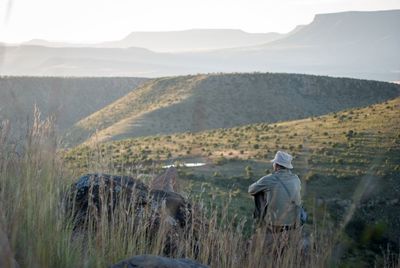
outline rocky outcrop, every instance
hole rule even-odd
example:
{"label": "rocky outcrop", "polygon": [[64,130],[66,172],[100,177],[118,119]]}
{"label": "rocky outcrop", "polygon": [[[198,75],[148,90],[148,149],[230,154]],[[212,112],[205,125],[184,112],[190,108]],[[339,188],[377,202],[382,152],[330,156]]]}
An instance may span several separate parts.
{"label": "rocky outcrop", "polygon": [[[105,174],[88,174],[79,178],[77,182],[72,185],[68,203],[68,208],[73,214],[76,227],[82,226],[89,216],[100,217],[105,213],[110,214],[118,207],[129,208],[136,212],[141,211],[146,207],[150,207],[154,214],[158,214],[163,208],[174,223],[179,223],[180,227],[186,224],[188,215],[190,214],[190,205],[183,196],[178,193],[160,188],[158,189],[149,189],[149,187],[139,180],[129,176],[116,176]],[[174,172],[167,170],[166,175]]]}
{"label": "rocky outcrop", "polygon": [[164,244],[163,253],[167,256],[176,256],[180,241],[189,232],[193,240],[193,252],[198,252],[197,240],[199,231],[207,228],[207,224],[203,223],[200,218],[196,216],[201,208],[194,206],[180,194],[168,189],[174,190],[177,174],[176,169],[172,167],[163,174],[155,178],[156,182],[149,185],[158,187],[151,188],[138,179],[130,176],[116,176],[105,174],[88,174],[81,177],[72,186],[67,201],[67,208],[73,219],[74,229],[77,233],[90,227],[96,230],[120,222],[125,221],[134,226],[131,231],[142,231],[148,242],[152,243],[153,239],[161,239]]}
{"label": "rocky outcrop", "polygon": [[188,259],[176,259],[157,256],[151,255],[139,255],[122,261],[114,265],[110,266],[110,268],[207,268],[208,266],[203,265],[195,261]]}
{"label": "rocky outcrop", "polygon": [[106,174],[86,174],[78,179],[78,181],[72,185],[70,195],[68,196],[67,209],[72,213],[74,221],[75,228],[83,227],[84,223],[88,220],[89,216],[99,218],[103,212],[112,212],[116,206],[133,203],[136,208],[142,206],[147,203],[148,187],[140,181],[128,176],[114,176]]}

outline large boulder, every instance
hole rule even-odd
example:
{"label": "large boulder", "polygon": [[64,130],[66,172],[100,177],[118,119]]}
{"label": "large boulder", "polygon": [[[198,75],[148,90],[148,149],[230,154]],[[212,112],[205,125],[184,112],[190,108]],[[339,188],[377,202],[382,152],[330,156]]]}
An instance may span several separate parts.
{"label": "large boulder", "polygon": [[86,174],[78,179],[78,181],[72,185],[68,203],[68,209],[72,212],[75,224],[75,227],[82,227],[82,226],[89,215],[96,217],[100,216],[102,209],[106,208],[108,212],[112,212],[115,207],[122,204],[121,201],[126,202],[123,204],[130,204],[131,201],[136,207],[145,205],[147,201],[149,191],[147,186],[138,180],[128,176],[116,176],[105,174]]}
{"label": "large boulder", "polygon": [[139,255],[122,261],[116,264],[111,266],[111,268],[207,268],[208,266],[203,265],[195,261],[188,259],[176,259],[157,256],[151,255]]}
{"label": "large boulder", "polygon": [[[196,206],[192,207],[190,203],[180,194],[169,190],[171,185],[171,181],[176,179],[176,171],[170,169],[165,172],[165,176],[157,176],[154,180],[161,180],[166,183],[159,184],[159,187],[150,188],[141,181],[133,177],[127,176],[116,176],[105,174],[88,174],[79,178],[77,182],[72,185],[67,207],[73,218],[74,222],[74,228],[77,232],[84,231],[89,227],[100,228],[109,226],[103,224],[108,222],[114,224],[118,222],[125,222],[134,226],[140,231],[144,231],[149,243],[152,243],[153,239],[157,239],[161,238],[164,242],[164,246],[163,253],[169,256],[174,255],[178,250],[180,242],[187,232],[192,232],[195,241],[198,236],[197,228],[201,225],[193,214],[192,210],[197,211]],[[195,245],[193,250],[198,251]]]}
{"label": "large boulder", "polygon": [[[191,210],[190,205],[183,196],[178,193],[172,191],[160,189],[149,189],[149,187],[139,180],[129,176],[117,176],[105,174],[88,174],[79,178],[77,182],[72,185],[69,197],[68,208],[73,214],[76,228],[83,225],[88,215],[99,217],[102,211],[107,210],[107,214],[111,214],[114,209],[119,206],[133,206],[134,209],[129,211],[140,211],[147,206],[157,215],[163,208],[170,218],[172,223],[178,224],[182,227],[188,222]],[[167,169],[167,175],[172,173]]]}

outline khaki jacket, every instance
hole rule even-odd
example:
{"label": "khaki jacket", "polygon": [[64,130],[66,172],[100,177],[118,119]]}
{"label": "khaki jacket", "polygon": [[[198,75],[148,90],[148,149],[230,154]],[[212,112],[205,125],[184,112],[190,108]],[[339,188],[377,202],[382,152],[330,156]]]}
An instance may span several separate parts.
{"label": "khaki jacket", "polygon": [[[283,226],[287,225],[292,226],[299,222],[299,211],[301,203],[301,197],[300,193],[301,187],[301,182],[297,175],[291,173],[291,171],[287,169],[283,169],[263,177],[256,182],[249,186],[248,192],[252,195],[255,195],[264,192],[264,200],[266,200],[266,211],[264,220],[268,225],[279,226]],[[279,178],[286,187],[290,194],[290,197],[278,179]]]}

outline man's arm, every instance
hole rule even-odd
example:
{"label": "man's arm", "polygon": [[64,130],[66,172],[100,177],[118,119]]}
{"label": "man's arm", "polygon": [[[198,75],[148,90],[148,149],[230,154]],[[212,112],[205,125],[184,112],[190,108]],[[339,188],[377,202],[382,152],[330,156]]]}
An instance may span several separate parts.
{"label": "man's arm", "polygon": [[272,187],[275,183],[272,178],[273,177],[269,175],[263,177],[256,182],[250,185],[248,189],[248,193],[252,195],[254,195],[262,191],[266,191],[271,190]]}

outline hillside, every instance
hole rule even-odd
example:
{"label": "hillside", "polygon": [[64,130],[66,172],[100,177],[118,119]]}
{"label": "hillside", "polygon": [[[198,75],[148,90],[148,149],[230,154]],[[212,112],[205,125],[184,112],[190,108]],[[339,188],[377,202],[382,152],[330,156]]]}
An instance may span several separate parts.
{"label": "hillside", "polygon": [[14,125],[13,128],[26,128],[27,117],[31,119],[35,104],[41,113],[43,118],[50,116],[55,116],[57,128],[62,131],[70,127],[78,121],[83,118],[102,108],[131,91],[146,80],[142,78],[76,78],[54,77],[0,77],[0,121],[7,119]]}
{"label": "hillside", "polygon": [[96,136],[92,140],[102,141],[160,134],[168,134],[187,131],[196,132],[210,129],[234,127],[247,124],[263,122],[268,123],[309,117],[353,107],[364,106],[398,96],[400,92],[400,85],[372,81],[293,74],[265,74],[256,73],[252,74],[227,74],[184,76],[151,80],[112,104],[80,121],[67,134],[66,139],[71,145],[83,142],[96,132]]}
{"label": "hillside", "polygon": [[[165,69],[165,63],[172,59],[167,55],[158,54],[142,48],[130,48],[126,49],[112,48],[72,47],[51,47],[28,45],[22,45],[18,46],[0,46],[0,55],[4,55],[0,75],[23,76],[78,76],[89,77],[93,76],[108,77],[122,76],[125,77],[147,77],[154,76],[154,73],[159,73]],[[172,66],[169,67],[174,70]]]}
{"label": "hillside", "polygon": [[146,137],[99,144],[95,147],[80,146],[65,153],[65,159],[72,169],[82,172],[91,172],[111,169],[119,173],[131,173],[144,172],[138,169],[144,164],[146,172],[153,172],[154,165],[170,164],[174,162],[204,162],[206,166],[191,168],[181,168],[181,183],[189,187],[187,191],[203,194],[222,206],[229,198],[233,212],[251,218],[253,202],[247,193],[247,187],[256,179],[272,171],[269,161],[277,150],[285,150],[295,155],[294,172],[300,175],[303,185],[303,198],[309,211],[310,222],[318,222],[326,227],[328,222],[332,222],[340,242],[337,254],[343,258],[350,267],[356,265],[369,266],[381,260],[382,248],[386,248],[388,242],[393,252],[398,252],[399,246],[397,239],[400,235],[399,187],[400,153],[400,97],[380,104],[371,105],[364,108],[352,109],[317,117],[273,124],[263,123],[227,129],[219,129],[195,134],[187,133],[173,135]]}

